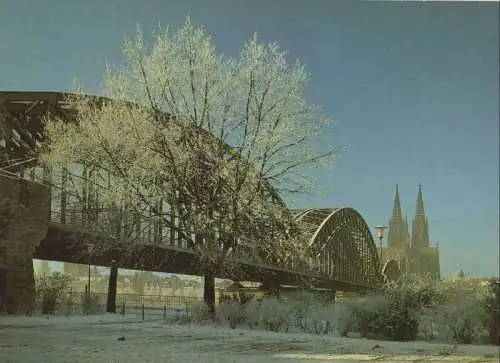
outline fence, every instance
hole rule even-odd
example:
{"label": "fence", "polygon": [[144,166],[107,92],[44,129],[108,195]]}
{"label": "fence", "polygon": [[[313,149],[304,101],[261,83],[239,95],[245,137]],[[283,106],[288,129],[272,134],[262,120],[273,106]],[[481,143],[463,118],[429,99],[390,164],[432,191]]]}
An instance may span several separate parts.
{"label": "fence", "polygon": [[[125,315],[133,315],[142,316],[142,320],[154,318],[165,318],[167,314],[184,312],[188,315],[193,305],[202,301],[201,298],[194,297],[151,295],[121,294],[117,294],[116,299],[116,312]],[[60,298],[56,301],[54,314],[59,315],[65,315],[96,314],[105,313],[107,304],[107,293],[91,292],[90,298],[85,291],[78,291],[70,290],[63,293]],[[37,299],[35,311],[40,312],[44,312],[43,305],[43,295]]]}

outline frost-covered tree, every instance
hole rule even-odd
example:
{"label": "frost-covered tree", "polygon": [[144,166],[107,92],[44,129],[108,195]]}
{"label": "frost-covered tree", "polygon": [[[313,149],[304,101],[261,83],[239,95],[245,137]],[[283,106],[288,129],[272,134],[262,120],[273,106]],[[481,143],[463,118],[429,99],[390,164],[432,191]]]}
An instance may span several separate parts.
{"label": "frost-covered tree", "polygon": [[42,153],[42,161],[49,167],[64,167],[70,164],[80,164],[95,179],[107,180],[102,192],[108,203],[157,221],[166,226],[202,257],[205,280],[205,301],[212,307],[214,302],[214,274],[232,256],[271,263],[284,263],[304,254],[304,247],[297,226],[277,193],[292,195],[309,191],[313,181],[309,176],[312,167],[331,166],[339,150],[330,140],[322,144],[318,139],[331,123],[320,108],[307,102],[303,92],[308,80],[308,73],[298,61],[290,66],[277,43],[263,44],[254,36],[247,41],[238,58],[217,53],[211,38],[205,29],[194,26],[188,18],[183,26],[173,33],[160,28],[152,45],[146,45],[140,28],[134,38],[125,41],[123,49],[126,64],[118,68],[108,67],[104,77],[101,95],[110,99],[98,102],[82,96],[84,91],[80,87],[68,101],[77,110],[76,123],[64,124],[55,119],[47,120],[46,132],[47,142]]}

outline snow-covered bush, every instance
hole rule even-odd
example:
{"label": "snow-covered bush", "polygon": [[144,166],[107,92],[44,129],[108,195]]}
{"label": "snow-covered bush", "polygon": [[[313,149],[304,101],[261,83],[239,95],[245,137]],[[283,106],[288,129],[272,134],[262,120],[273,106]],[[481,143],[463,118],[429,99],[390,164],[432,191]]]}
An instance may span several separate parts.
{"label": "snow-covered bush", "polygon": [[345,337],[351,331],[358,331],[354,328],[355,320],[353,317],[353,311],[354,313],[353,305],[354,305],[352,301],[344,301],[340,302],[336,302],[334,306],[334,315],[333,326],[336,332],[341,336]]}
{"label": "snow-covered bush", "polygon": [[35,281],[35,286],[36,298],[41,302],[42,314],[51,314],[55,312],[61,303],[61,299],[63,294],[71,284],[71,279],[68,275],[62,274],[59,272],[54,272],[52,275],[39,277]]}
{"label": "snow-covered bush", "polygon": [[500,279],[492,279],[488,282],[489,292],[484,301],[485,306],[489,316],[488,322],[489,338],[489,343],[493,344],[500,345]]}
{"label": "snow-covered bush", "polygon": [[485,324],[487,316],[486,312],[476,296],[464,296],[459,299],[453,301],[451,300],[445,304],[429,309],[422,314],[420,322],[420,334],[429,340],[441,340],[463,344],[479,343],[484,342],[487,331]]}
{"label": "snow-covered bush", "polygon": [[258,308],[260,309],[259,303],[255,301],[253,295],[241,292],[231,294],[222,294],[219,297],[219,304],[216,308],[216,318],[221,323],[228,323],[231,328],[235,329],[238,324],[243,323],[246,319],[245,311],[248,310],[247,306],[253,307],[257,307],[257,313],[253,312],[249,315],[253,316],[250,318],[251,323],[248,325],[252,328],[258,325],[258,321],[253,323],[252,317],[259,316]]}
{"label": "snow-covered bush", "polygon": [[337,320],[334,304],[325,304],[321,302],[311,306],[311,309],[306,316],[305,323],[305,327],[304,331],[311,333],[318,334],[316,335],[328,334],[333,331]]}
{"label": "snow-covered bush", "polygon": [[316,334],[327,334],[332,331],[336,321],[336,317],[333,303],[326,300],[320,296],[311,292],[305,291],[299,291],[301,292],[288,297],[283,303],[290,307],[292,315],[292,319],[295,324],[301,331]]}
{"label": "snow-covered bush", "polygon": [[343,319],[336,322],[339,333],[346,336],[348,332],[358,332],[364,337],[394,340],[414,340],[418,338],[426,340],[438,340],[453,343],[484,343],[488,334],[488,329],[492,320],[492,292],[483,284],[477,280],[469,279],[446,279],[439,282],[413,276],[408,276],[398,281],[390,283],[379,293],[362,298],[349,300],[343,303],[343,312],[337,311],[337,319]]}
{"label": "snow-covered bush", "polygon": [[210,317],[210,313],[209,308],[204,302],[194,302],[187,311],[187,313],[183,320],[187,320],[190,322],[196,323],[200,323],[208,321]]}
{"label": "snow-covered bush", "polygon": [[429,280],[409,276],[398,281],[387,284],[381,294],[365,296],[364,298],[346,302],[347,307],[350,308],[353,321],[344,324],[342,334],[347,334],[346,329],[357,331],[364,337],[393,340],[405,341],[417,339],[419,315],[425,307],[431,306],[442,299],[442,294],[437,288],[435,283]]}
{"label": "snow-covered bush", "polygon": [[[267,298],[261,301],[251,300],[243,304],[236,299],[224,299],[216,309],[217,317],[220,322],[228,322],[230,327],[234,328],[241,323],[246,323],[252,330],[259,327],[276,332],[287,332],[292,323],[304,332],[315,334],[328,334],[334,331],[345,337],[350,333],[358,333],[363,337],[388,340],[410,340],[421,339],[463,344],[474,343],[494,343],[497,337],[491,328],[496,322],[500,308],[494,289],[486,284],[469,279],[448,279],[440,281],[434,281],[409,276],[397,282],[388,284],[379,292],[375,294],[350,298],[333,304],[311,293],[303,292],[294,295],[282,296],[282,300]],[[201,322],[207,319],[207,309],[202,303],[192,308],[192,322]]]}
{"label": "snow-covered bush", "polygon": [[462,344],[480,343],[484,343],[488,342],[488,337],[490,321],[492,315],[493,307],[491,303],[493,295],[491,290],[487,286],[470,279],[463,279],[452,279],[444,280],[440,283],[440,287],[443,297],[438,303],[423,310],[419,320],[419,336],[424,339],[429,340],[436,340]]}
{"label": "snow-covered bush", "polygon": [[224,301],[216,306],[216,316],[217,320],[221,323],[228,323],[231,329],[235,329],[237,325],[242,322],[243,316],[243,309],[242,305],[238,302],[234,301]]}
{"label": "snow-covered bush", "polygon": [[100,295],[95,293],[85,293],[81,295],[79,303],[82,308],[82,313],[86,314],[90,314],[103,313],[105,310],[105,301],[103,301]]}
{"label": "snow-covered bush", "polygon": [[288,297],[285,303],[289,306],[292,312],[294,320],[295,325],[300,328],[300,330],[305,332],[309,329],[310,321],[309,323],[310,318],[309,315],[314,308],[318,303],[317,298],[314,294],[305,291],[301,291],[296,294]]}
{"label": "snow-covered bush", "polygon": [[364,298],[355,300],[351,302],[351,311],[352,323],[350,327],[355,332],[360,333],[362,337],[381,339],[394,339],[392,331],[399,328],[398,321],[404,324],[408,322],[408,316],[403,316],[402,307],[392,308],[390,299],[386,296],[382,295],[374,295]]}
{"label": "snow-covered bush", "polygon": [[265,329],[271,331],[278,332],[282,331],[287,332],[291,322],[293,314],[293,312],[290,307],[285,304],[282,304],[278,299],[274,298],[267,298],[262,300],[259,311],[260,313],[260,319]]}
{"label": "snow-covered bush", "polygon": [[258,327],[261,321],[261,314],[260,316],[261,305],[259,301],[253,300],[249,300],[245,305],[243,309],[243,316],[245,321],[251,330],[257,327]]}

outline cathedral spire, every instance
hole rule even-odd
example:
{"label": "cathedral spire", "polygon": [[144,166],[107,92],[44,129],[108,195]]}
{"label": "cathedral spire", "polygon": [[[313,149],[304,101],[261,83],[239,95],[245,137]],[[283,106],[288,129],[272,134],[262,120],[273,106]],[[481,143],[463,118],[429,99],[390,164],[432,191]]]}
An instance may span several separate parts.
{"label": "cathedral spire", "polygon": [[416,215],[414,216],[422,216],[425,218],[424,202],[423,201],[422,187],[420,183],[418,193],[416,208]]}
{"label": "cathedral spire", "polygon": [[408,231],[408,227],[403,219],[399,191],[399,187],[396,183],[396,189],[395,193],[393,206],[392,215],[389,221],[388,242],[388,247],[401,247],[409,245]]}
{"label": "cathedral spire", "polygon": [[402,218],[401,206],[399,192],[399,188],[397,183],[396,185],[396,189],[393,206],[392,217],[391,219],[395,221],[397,220],[401,220]]}
{"label": "cathedral spire", "polygon": [[411,243],[411,248],[416,248],[429,247],[429,241],[428,222],[425,214],[423,198],[422,187],[420,183],[418,192],[416,210],[415,218],[414,218],[412,226]]}

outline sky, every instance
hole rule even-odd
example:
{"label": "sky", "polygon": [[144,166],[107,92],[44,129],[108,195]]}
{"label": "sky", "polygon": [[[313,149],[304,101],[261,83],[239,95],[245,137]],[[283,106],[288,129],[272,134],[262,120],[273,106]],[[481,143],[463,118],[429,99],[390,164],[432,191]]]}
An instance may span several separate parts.
{"label": "sky", "polygon": [[219,51],[236,56],[245,42],[255,31],[263,41],[277,41],[289,52],[290,62],[299,57],[312,75],[306,96],[313,103],[322,105],[337,125],[328,132],[329,142],[346,145],[347,149],[334,170],[321,170],[314,173],[322,194],[302,197],[300,207],[328,207],[351,206],[362,214],[369,226],[389,223],[396,182],[400,189],[403,212],[411,220],[415,212],[418,184],[422,185],[432,244],[439,241],[442,275],[455,275],[460,269],[472,276],[493,276],[499,274],[499,44],[498,3],[446,2],[366,2],[318,0],[305,1],[291,0],[177,0],[98,0],[75,1],[61,0],[0,0],[0,90],[51,91],[68,91],[76,76],[90,93],[98,93],[105,63],[120,64],[122,39],[133,35],[139,23],[148,35],[159,23],[178,27],[189,14],[193,22],[207,27]]}

